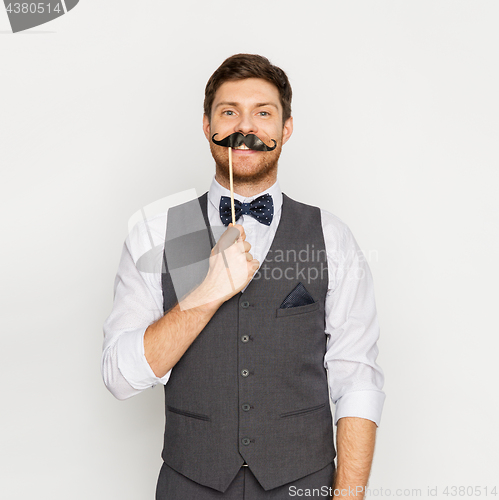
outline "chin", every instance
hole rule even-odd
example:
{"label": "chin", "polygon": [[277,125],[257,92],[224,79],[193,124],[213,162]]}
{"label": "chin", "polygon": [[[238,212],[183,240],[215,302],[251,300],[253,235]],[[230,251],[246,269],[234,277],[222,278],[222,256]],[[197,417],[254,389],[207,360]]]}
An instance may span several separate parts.
{"label": "chin", "polygon": [[[244,183],[261,181],[265,179],[277,176],[277,165],[281,150],[280,144],[273,152],[264,153],[258,158],[241,158],[233,159],[233,178],[235,183]],[[210,145],[211,152],[216,164],[217,173],[229,180],[229,168],[228,153],[226,148],[220,148],[222,150],[219,154],[219,145],[214,147]]]}
{"label": "chin", "polygon": [[[263,162],[255,166],[233,165],[233,180],[237,183],[254,182],[259,181],[276,176],[277,170],[277,162]],[[227,179],[229,179],[229,171],[228,162],[220,164],[217,164],[217,170]]]}

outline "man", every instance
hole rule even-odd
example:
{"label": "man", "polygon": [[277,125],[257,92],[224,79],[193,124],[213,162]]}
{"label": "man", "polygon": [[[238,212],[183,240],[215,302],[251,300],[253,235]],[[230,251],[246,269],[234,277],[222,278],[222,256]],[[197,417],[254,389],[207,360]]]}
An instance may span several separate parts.
{"label": "man", "polygon": [[[165,249],[162,274],[142,272],[136,242],[148,236],[142,231],[128,237],[117,274],[114,308],[104,327],[105,335],[102,370],[106,385],[117,398],[124,399],[158,383],[165,384],[166,425],[162,467],[157,486],[157,499],[279,499],[321,492],[345,498],[362,498],[373,456],[375,433],[384,400],[382,370],[376,365],[378,329],[371,273],[348,227],[332,214],[294,201],[281,192],[277,179],[277,164],[282,147],[292,135],[291,87],[284,72],[259,55],[238,54],[225,60],[206,85],[203,126],[217,169],[209,192],[195,201],[176,207],[154,221]],[[221,251],[215,240],[230,219],[229,150],[215,142],[234,134],[250,144],[262,143],[264,151],[242,144],[232,149],[234,191],[242,214],[235,225],[240,234],[236,243]],[[201,257],[210,260],[200,279],[176,272],[192,268]],[[337,442],[337,468],[334,463],[333,427],[327,387],[336,406]],[[202,239],[185,250],[198,255],[186,257],[176,244],[193,235]],[[189,215],[198,208],[202,211],[201,224]],[[178,289],[192,278],[185,294]]]}

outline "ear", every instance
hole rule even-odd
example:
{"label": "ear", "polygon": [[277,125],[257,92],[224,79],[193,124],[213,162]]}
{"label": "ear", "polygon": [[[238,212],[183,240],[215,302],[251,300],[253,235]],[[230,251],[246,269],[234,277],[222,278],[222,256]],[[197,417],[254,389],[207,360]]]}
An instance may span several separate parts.
{"label": "ear", "polygon": [[292,134],[293,130],[293,117],[289,117],[285,122],[283,128],[282,140],[282,144],[285,144]]}
{"label": "ear", "polygon": [[211,140],[211,128],[209,119],[205,113],[203,116],[203,131],[205,135],[205,136],[210,143]]}

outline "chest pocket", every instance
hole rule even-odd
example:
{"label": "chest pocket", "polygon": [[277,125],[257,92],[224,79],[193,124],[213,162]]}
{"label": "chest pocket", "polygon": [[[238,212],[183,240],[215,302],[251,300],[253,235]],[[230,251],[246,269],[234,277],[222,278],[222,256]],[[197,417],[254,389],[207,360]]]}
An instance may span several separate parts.
{"label": "chest pocket", "polygon": [[319,307],[319,302],[314,302],[314,303],[301,306],[292,307],[288,308],[280,308],[276,309],[276,317],[278,318],[282,317],[286,317],[304,314],[310,313],[316,311]]}

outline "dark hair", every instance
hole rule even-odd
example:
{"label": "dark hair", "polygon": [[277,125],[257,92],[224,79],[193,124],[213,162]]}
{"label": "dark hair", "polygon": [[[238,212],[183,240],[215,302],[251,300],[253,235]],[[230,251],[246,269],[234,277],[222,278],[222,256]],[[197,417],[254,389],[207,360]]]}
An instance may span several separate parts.
{"label": "dark hair", "polygon": [[228,81],[233,81],[251,78],[260,78],[269,82],[276,86],[278,90],[283,111],[283,124],[291,115],[291,108],[292,90],[287,75],[283,70],[276,66],[272,65],[268,59],[262,56],[254,54],[236,54],[226,59],[212,75],[208,81],[205,89],[204,112],[208,119],[211,119],[211,110],[216,92],[221,85]]}

